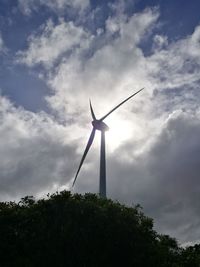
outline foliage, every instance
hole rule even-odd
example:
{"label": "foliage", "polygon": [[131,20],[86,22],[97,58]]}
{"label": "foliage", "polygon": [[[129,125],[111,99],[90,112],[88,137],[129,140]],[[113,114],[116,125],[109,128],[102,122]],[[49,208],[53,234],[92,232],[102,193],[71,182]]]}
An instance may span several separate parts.
{"label": "foliage", "polygon": [[200,267],[200,244],[196,245],[187,247],[183,252],[182,255],[182,266],[187,267]]}
{"label": "foliage", "polygon": [[72,195],[69,191],[62,191],[64,192],[48,195],[48,199],[43,199],[35,201],[33,197],[23,197],[19,203],[11,202],[4,202],[0,203],[0,263],[1,267],[13,267],[54,266],[58,267],[65,266],[122,266],[175,267],[200,266],[200,247],[196,246],[185,249],[179,248],[176,240],[164,235],[157,234],[153,229],[153,221],[142,213],[141,208],[137,206],[130,208],[108,199],[103,199],[93,194],[88,194],[82,195],[76,194]]}

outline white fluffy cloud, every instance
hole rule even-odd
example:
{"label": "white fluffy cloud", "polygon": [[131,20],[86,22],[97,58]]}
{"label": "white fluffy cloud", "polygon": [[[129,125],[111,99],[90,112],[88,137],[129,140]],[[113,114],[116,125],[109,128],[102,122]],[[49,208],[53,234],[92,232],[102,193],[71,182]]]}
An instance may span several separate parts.
{"label": "white fluffy cloud", "polygon": [[0,177],[1,190],[0,190],[1,200],[10,199],[16,199],[25,195],[32,194],[36,195],[42,191],[47,192],[52,190],[56,190],[63,185],[67,186],[67,184],[72,177],[74,163],[73,160],[75,153],[75,145],[69,136],[64,126],[56,123],[51,117],[44,113],[35,114],[13,106],[6,98],[0,96],[0,134],[2,142],[0,144],[0,170],[1,168]]}
{"label": "white fluffy cloud", "polygon": [[[137,46],[156,21],[159,15],[157,11],[152,9],[148,9],[139,14],[136,14],[129,18],[122,15],[118,17],[109,17],[106,23],[106,30],[99,29],[95,35],[79,26],[75,26],[72,22],[66,22],[62,21],[56,26],[50,20],[43,29],[42,33],[29,37],[28,46],[28,50],[18,52],[18,62],[31,66],[41,63],[47,68],[54,67],[55,62],[57,67],[48,72],[48,78],[47,82],[54,92],[52,96],[47,98],[49,105],[64,118],[70,114],[82,112],[85,105],[83,100],[87,103],[89,96],[93,98],[96,104],[96,109],[99,110],[103,107],[102,112],[109,108],[109,98],[114,90],[120,101],[123,96],[122,88],[128,94],[148,84],[145,71],[145,62],[142,50]],[[76,95],[81,100],[77,106],[77,100]],[[105,100],[105,94],[108,94]]]}
{"label": "white fluffy cloud", "polygon": [[[76,103],[77,99],[75,95],[82,100],[79,104],[79,112],[84,104],[87,103],[90,96],[94,101],[97,109],[103,113],[111,107],[110,101],[115,93],[116,97],[116,102],[121,100],[124,96],[131,93],[135,90],[145,86],[149,85],[146,77],[144,57],[142,51],[138,46],[145,34],[154,23],[158,17],[158,13],[154,10],[149,9],[140,14],[136,14],[130,18],[109,18],[107,22],[107,30],[101,32],[91,39],[90,45],[87,49],[93,52],[91,56],[82,58],[77,51],[73,53],[56,68],[56,72],[49,78],[48,83],[56,94],[47,99],[53,109],[55,109],[65,116],[65,112],[77,112]],[[110,31],[111,23],[117,32]],[[103,41],[100,47],[98,43],[100,37]]]}
{"label": "white fluffy cloud", "polygon": [[89,6],[89,0],[18,0],[20,10],[26,15],[30,15],[32,11],[32,10],[37,11],[41,6],[45,6],[55,12],[59,12],[65,9],[70,8],[77,9],[81,11],[82,11]]}
{"label": "white fluffy cloud", "polygon": [[155,78],[155,87],[160,88],[171,88],[187,86],[194,86],[199,81],[200,71],[200,26],[197,26],[194,31],[193,34],[183,39],[173,42],[158,52],[153,54],[149,59],[149,64],[148,64],[150,75]]}
{"label": "white fluffy cloud", "polygon": [[53,20],[48,20],[46,24],[42,28],[42,33],[39,35],[33,35],[29,36],[28,45],[29,46],[27,50],[23,52],[18,52],[18,62],[20,62],[29,65],[27,66],[32,66],[36,64],[42,64],[47,68],[51,67],[54,62],[62,55],[77,47],[83,46],[83,44],[87,43],[88,35],[81,27],[76,27],[73,22],[64,22],[62,19],[58,25],[54,25]]}

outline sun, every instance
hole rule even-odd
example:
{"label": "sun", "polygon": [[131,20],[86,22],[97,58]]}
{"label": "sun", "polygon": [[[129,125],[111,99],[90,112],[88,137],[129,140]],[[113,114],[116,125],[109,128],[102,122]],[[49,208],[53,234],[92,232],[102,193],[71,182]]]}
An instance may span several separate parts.
{"label": "sun", "polygon": [[113,151],[114,150],[127,140],[131,138],[133,131],[133,125],[131,121],[129,120],[124,119],[122,116],[113,114],[111,117],[106,119],[105,122],[109,127],[109,131],[106,132],[106,141],[107,139],[106,146],[107,146],[109,150]]}

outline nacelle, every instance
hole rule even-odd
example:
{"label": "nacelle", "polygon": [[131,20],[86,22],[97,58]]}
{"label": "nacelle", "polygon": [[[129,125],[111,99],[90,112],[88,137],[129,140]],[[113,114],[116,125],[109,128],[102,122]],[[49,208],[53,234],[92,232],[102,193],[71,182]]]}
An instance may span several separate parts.
{"label": "nacelle", "polygon": [[92,121],[92,124],[95,129],[101,131],[108,131],[109,129],[109,128],[103,121],[99,120],[96,120]]}

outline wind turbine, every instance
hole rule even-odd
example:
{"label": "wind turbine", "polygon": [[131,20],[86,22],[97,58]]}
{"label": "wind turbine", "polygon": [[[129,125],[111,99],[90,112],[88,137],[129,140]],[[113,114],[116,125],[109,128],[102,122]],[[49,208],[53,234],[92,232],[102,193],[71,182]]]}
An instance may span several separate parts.
{"label": "wind turbine", "polygon": [[93,128],[88,141],[84,152],[82,157],[77,171],[74,179],[72,187],[73,187],[76,181],[78,175],[85,159],[88,152],[91,146],[95,136],[95,131],[97,130],[101,131],[101,138],[100,159],[100,176],[99,189],[99,193],[100,197],[106,198],[106,162],[105,141],[105,132],[109,130],[109,127],[102,121],[106,118],[113,112],[123,104],[137,94],[145,88],[143,88],[138,91],[127,98],[116,106],[105,115],[99,119],[97,119],[94,113],[92,105],[90,100],[90,109],[93,121],[92,120],[92,124]]}

